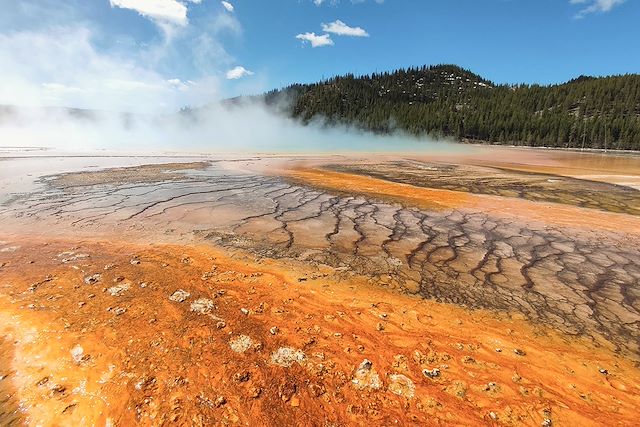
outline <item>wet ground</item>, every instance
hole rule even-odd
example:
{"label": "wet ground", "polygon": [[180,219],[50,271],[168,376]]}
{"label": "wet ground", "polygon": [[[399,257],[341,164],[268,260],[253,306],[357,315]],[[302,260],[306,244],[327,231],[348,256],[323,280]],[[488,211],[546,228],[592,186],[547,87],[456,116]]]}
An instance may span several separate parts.
{"label": "wet ground", "polygon": [[[493,165],[472,156],[456,164],[446,158],[265,157],[249,156],[236,159],[192,159],[174,164],[75,172],[40,178],[29,191],[9,195],[0,208],[4,245],[0,250],[0,278],[5,312],[16,326],[5,333],[25,338],[25,329],[40,333],[48,320],[70,326],[52,332],[57,336],[112,344],[98,350],[107,370],[110,363],[153,364],[156,374],[132,371],[123,364],[114,369],[123,380],[111,388],[98,387],[89,394],[99,400],[122,394],[122,401],[110,402],[95,420],[125,425],[131,421],[155,425],[174,419],[186,424],[247,422],[254,417],[269,425],[293,420],[302,424],[353,423],[361,415],[382,424],[424,421],[435,418],[470,425],[480,422],[539,425],[545,418],[597,424],[595,415],[620,414],[619,425],[629,425],[625,413],[637,403],[640,350],[640,226],[638,189],[618,184],[618,177],[634,177],[635,163],[626,170],[578,169],[583,176],[550,174],[549,167],[561,168],[566,157],[536,152],[530,165],[514,167],[502,151]],[[296,386],[276,384],[289,376],[263,364],[275,350],[272,337],[282,337],[286,355],[296,358],[301,350],[310,361],[308,343],[296,335],[306,327],[314,342],[338,339],[339,346],[326,347],[342,373],[315,387],[306,363],[291,363],[302,370],[291,377]],[[514,376],[513,370],[531,369],[541,394],[517,383],[470,392],[469,378],[498,384],[491,375]],[[234,381],[239,356],[227,351],[226,334],[251,336],[249,363]],[[370,366],[357,370],[361,358],[395,367],[379,373],[381,395],[357,387],[360,376],[370,377]],[[35,392],[29,420],[46,419],[41,389],[27,382],[15,394],[22,398]],[[437,367],[457,372],[435,388],[421,388],[433,380],[420,371]],[[155,378],[146,397],[127,386],[135,375]],[[399,335],[379,342],[389,331],[386,315],[400,311]],[[295,303],[295,316],[278,325],[279,313],[265,308]],[[452,362],[426,363],[413,351],[447,353]],[[464,351],[467,341],[488,360],[476,366],[477,354],[450,354],[449,346]],[[147,349],[154,337],[166,340],[171,357]],[[356,317],[385,300],[384,311],[365,321]],[[63,413],[97,417],[77,402]],[[96,292],[86,293],[86,277],[100,273]],[[511,339],[513,333],[521,338],[506,350],[488,342]],[[420,349],[398,344],[421,341],[435,330],[441,330]],[[257,298],[267,305],[257,309],[265,322],[251,325]],[[411,367],[399,369],[392,360],[405,352]],[[168,297],[181,288],[191,299],[177,303]],[[78,372],[78,381],[95,371],[92,362]],[[563,397],[571,383],[578,390],[576,401]],[[365,336],[369,343],[343,342],[348,335]],[[200,391],[209,404],[210,411],[195,406]],[[308,321],[309,325],[272,335],[269,328],[293,328]],[[234,266],[221,272],[211,256]],[[302,387],[314,389],[286,406]],[[196,371],[181,372],[180,363],[191,361]],[[171,370],[190,380],[174,385]],[[319,411],[326,411],[328,419],[304,418]],[[175,309],[201,300],[195,311]],[[404,395],[409,383],[416,387],[415,398]],[[401,313],[400,306],[414,306],[415,314]],[[584,369],[583,390],[574,376]],[[334,323],[340,331],[319,333]],[[282,394],[281,388],[294,387],[290,397]],[[221,394],[231,405],[215,404]],[[431,323],[411,321],[440,316]],[[296,304],[289,291],[305,300]],[[504,352],[515,365],[504,365]],[[225,287],[227,301],[215,288]],[[122,346],[125,331],[132,337]],[[150,243],[169,247],[140,247]],[[323,322],[315,316],[327,312]],[[618,369],[614,378],[609,365]],[[471,321],[473,328],[459,327]]]}
{"label": "wet ground", "polygon": [[523,199],[537,202],[556,203],[627,214],[640,216],[640,190],[631,187],[603,182],[548,174],[518,171],[494,167],[470,165],[431,163],[412,160],[404,160],[370,164],[327,165],[326,169],[349,173],[353,173],[415,186]]}
{"label": "wet ground", "polygon": [[237,255],[235,260],[209,247],[137,244],[85,240],[63,241],[21,240],[10,256],[3,256],[0,332],[11,342],[15,356],[10,369],[3,367],[1,385],[10,381],[23,409],[21,420],[34,425],[304,425],[315,426],[352,424],[397,425],[452,423],[458,425],[498,424],[513,425],[540,425],[545,422],[574,425],[632,425],[640,399],[640,374],[632,362],[578,340],[568,342],[556,333],[536,329],[523,321],[481,310],[472,311],[387,291],[361,280],[336,278],[333,270],[265,260],[257,263]]}

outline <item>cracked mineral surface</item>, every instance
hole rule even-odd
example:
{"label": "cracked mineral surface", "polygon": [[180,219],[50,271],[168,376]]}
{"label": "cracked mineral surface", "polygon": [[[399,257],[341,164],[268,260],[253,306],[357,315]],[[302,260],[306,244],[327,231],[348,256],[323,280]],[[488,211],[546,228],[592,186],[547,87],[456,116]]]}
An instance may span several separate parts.
{"label": "cracked mineral surface", "polygon": [[[4,194],[0,208],[0,308],[3,339],[0,343],[0,424],[36,424],[159,425],[165,423],[197,425],[240,423],[326,425],[370,421],[376,424],[444,422],[466,425],[487,423],[540,425],[546,419],[577,425],[632,424],[640,393],[640,301],[640,191],[636,186],[639,160],[624,171],[607,171],[595,157],[530,151],[533,161],[515,166],[504,149],[495,158],[409,157],[244,157],[109,168],[73,171],[37,178],[27,191]],[[376,387],[354,387],[374,371]]]}

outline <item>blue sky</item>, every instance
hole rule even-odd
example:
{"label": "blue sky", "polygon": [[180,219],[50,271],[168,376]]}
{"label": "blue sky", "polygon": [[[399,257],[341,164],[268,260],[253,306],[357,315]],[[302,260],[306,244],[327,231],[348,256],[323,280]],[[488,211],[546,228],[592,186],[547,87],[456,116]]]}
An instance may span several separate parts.
{"label": "blue sky", "polygon": [[309,82],[349,71],[358,74],[423,64],[456,63],[499,83],[559,83],[581,74],[600,75],[640,72],[640,0],[241,0],[20,0],[0,0],[0,62],[4,83],[0,87],[0,104],[69,105],[83,107],[136,110],[171,110],[183,105],[195,105],[234,95],[255,93],[296,82]]}

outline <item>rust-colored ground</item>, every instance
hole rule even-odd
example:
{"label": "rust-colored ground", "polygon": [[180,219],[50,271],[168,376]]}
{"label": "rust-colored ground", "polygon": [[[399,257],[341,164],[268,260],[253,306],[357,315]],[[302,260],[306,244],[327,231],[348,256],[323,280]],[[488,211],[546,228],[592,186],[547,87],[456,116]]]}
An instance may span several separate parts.
{"label": "rust-colored ground", "polygon": [[[312,271],[271,261],[257,264],[247,259],[232,259],[208,247],[134,245],[129,243],[12,238],[0,256],[0,333],[5,336],[0,361],[11,360],[11,366],[0,366],[0,388],[22,401],[21,419],[32,425],[184,425],[239,424],[248,425],[437,424],[445,422],[457,425],[500,424],[540,425],[546,418],[559,425],[635,425],[640,398],[640,371],[627,359],[615,357],[606,347],[595,348],[581,341],[561,337],[518,319],[431,302],[364,285],[356,279],[336,281],[335,270]],[[421,372],[426,370],[439,369],[432,379]],[[9,424],[7,414],[2,414],[0,424]]]}
{"label": "rust-colored ground", "polygon": [[582,228],[591,230],[597,229],[637,234],[640,233],[640,217],[593,210],[568,205],[534,202],[516,198],[509,198],[440,189],[420,187],[365,176],[339,172],[323,169],[302,167],[280,172],[295,181],[321,189],[359,194],[408,204],[426,209],[473,208],[498,217],[511,217],[527,221],[536,221],[556,225]]}

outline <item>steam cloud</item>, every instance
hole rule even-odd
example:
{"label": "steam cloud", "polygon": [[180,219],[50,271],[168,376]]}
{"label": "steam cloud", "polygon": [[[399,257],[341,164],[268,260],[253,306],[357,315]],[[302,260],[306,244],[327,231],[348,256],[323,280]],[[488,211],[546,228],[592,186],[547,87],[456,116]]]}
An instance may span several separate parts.
{"label": "steam cloud", "polygon": [[174,152],[179,153],[336,153],[359,152],[413,152],[444,149],[451,149],[444,141],[434,144],[432,140],[419,139],[400,134],[384,136],[365,133],[353,128],[341,126],[326,126],[321,120],[304,126],[295,120],[284,117],[272,111],[259,102],[250,102],[239,105],[229,106],[220,104],[186,113],[159,115],[138,115],[93,111],[89,112],[56,108],[10,109],[0,110],[0,137],[4,146],[23,147],[44,147],[71,152],[95,152],[101,150],[142,153]]}
{"label": "steam cloud", "polygon": [[[217,102],[225,97],[224,85],[233,84],[234,92],[259,93],[265,90],[259,78],[226,80],[226,73],[238,61],[225,51],[218,37],[239,35],[242,30],[234,15],[224,12],[190,20],[188,25],[164,28],[142,48],[126,34],[111,34],[84,16],[78,3],[69,4],[52,0],[0,0],[0,66],[2,81],[0,85],[0,147],[47,147],[70,152],[103,150],[135,152],[304,152],[385,151],[413,151],[425,149],[429,144],[399,135],[388,137],[367,135],[350,128],[329,128],[320,122],[306,126],[276,114],[260,103],[246,103],[229,107]],[[193,79],[181,79],[170,74],[177,64],[188,62],[192,68]],[[186,106],[208,106],[188,115],[176,113],[180,108]],[[53,106],[92,110],[86,112]]]}

